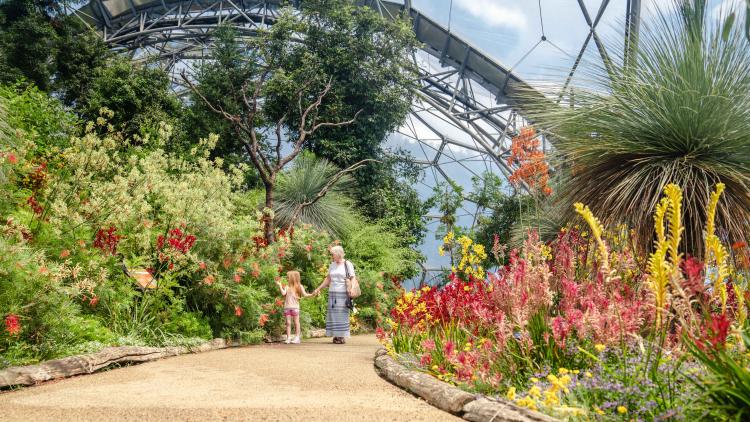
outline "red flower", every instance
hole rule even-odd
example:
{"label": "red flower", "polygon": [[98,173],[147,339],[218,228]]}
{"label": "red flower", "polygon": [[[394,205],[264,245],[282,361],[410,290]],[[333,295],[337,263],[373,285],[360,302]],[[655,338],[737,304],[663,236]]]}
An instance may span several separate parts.
{"label": "red flower", "polygon": [[281,306],[283,305],[283,301],[281,299],[277,298],[275,301],[275,305],[280,307]]}
{"label": "red flower", "polygon": [[236,283],[240,283],[241,281],[241,277],[240,275],[235,273],[234,276],[234,280]]}
{"label": "red flower", "polygon": [[21,328],[20,321],[18,316],[14,314],[10,314],[6,316],[4,321],[6,329],[9,335],[14,336],[20,334]]}
{"label": "red flower", "polygon": [[258,321],[258,325],[262,327],[266,324],[269,318],[267,314],[261,314]]}
{"label": "red flower", "polygon": [[241,317],[243,315],[243,311],[241,307],[236,305],[235,306],[235,314],[237,317]]}
{"label": "red flower", "polygon": [[747,243],[743,241],[737,241],[739,242],[734,242],[731,247],[734,250],[745,248],[747,247]]}
{"label": "red flower", "polygon": [[122,236],[116,234],[117,229],[113,226],[111,226],[105,230],[106,229],[99,229],[96,234],[93,246],[99,249],[103,252],[111,255],[115,255],[117,247],[119,243],[122,238]]}
{"label": "red flower", "polygon": [[307,252],[311,252],[313,248],[314,247],[310,244],[306,244],[308,245],[305,245],[305,249]]}
{"label": "red flower", "polygon": [[382,342],[385,340],[386,336],[386,334],[384,330],[380,327],[379,326],[376,330],[376,336],[378,340]]}
{"label": "red flower", "polygon": [[43,212],[43,208],[36,199],[33,195],[29,197],[28,196],[27,203],[32,210],[36,215],[41,215]]}
{"label": "red flower", "polygon": [[99,300],[98,296],[91,296],[93,297],[89,300],[89,304],[91,307],[95,307],[98,304]]}
{"label": "red flower", "polygon": [[428,353],[426,353],[422,355],[420,359],[420,364],[425,367],[430,365],[432,361],[431,355]]}
{"label": "red flower", "polygon": [[16,164],[17,162],[17,158],[13,153],[9,153],[7,156],[7,161],[11,164]]}
{"label": "red flower", "polygon": [[711,345],[714,350],[722,349],[727,338],[730,325],[730,322],[725,312],[721,314],[711,314],[711,319],[707,327],[704,327],[704,340],[707,340]]}
{"label": "red flower", "polygon": [[446,357],[450,358],[454,355],[455,351],[455,344],[451,341],[449,340],[444,346],[443,350]]}
{"label": "red flower", "polygon": [[205,263],[205,262],[202,261],[199,263],[199,267],[201,270],[205,270],[207,267]]}
{"label": "red flower", "polygon": [[60,258],[68,258],[66,257],[70,256],[70,250],[66,249],[60,252]]}

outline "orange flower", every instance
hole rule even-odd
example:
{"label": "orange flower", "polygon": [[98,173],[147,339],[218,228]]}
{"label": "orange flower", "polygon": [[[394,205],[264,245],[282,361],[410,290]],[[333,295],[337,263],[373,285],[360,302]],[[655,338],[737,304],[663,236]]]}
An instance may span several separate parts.
{"label": "orange flower", "polygon": [[241,307],[237,305],[235,305],[235,314],[237,317],[241,317],[243,315],[243,311]]}
{"label": "orange flower", "polygon": [[739,249],[746,248],[747,247],[747,243],[743,241],[740,241],[733,243],[732,246],[731,246],[733,250],[737,250]]}
{"label": "orange flower", "polygon": [[215,280],[213,276],[214,275],[207,275],[203,280],[203,284],[207,285],[211,285],[213,284]]}
{"label": "orange flower", "polygon": [[269,318],[267,314],[261,314],[259,318],[258,325],[262,327],[266,324]]}
{"label": "orange flower", "polygon": [[17,158],[13,153],[9,153],[7,156],[7,161],[11,164],[16,164],[17,162]]}
{"label": "orange flower", "polygon": [[61,251],[60,256],[60,258],[65,258],[69,256],[70,256],[70,251],[68,249],[64,249],[66,250]]}
{"label": "orange flower", "polygon": [[206,262],[200,261],[198,265],[201,270],[205,270],[207,267],[208,266],[204,263]]}
{"label": "orange flower", "polygon": [[234,274],[234,279],[235,283],[240,283],[241,281],[241,276],[238,274]]}

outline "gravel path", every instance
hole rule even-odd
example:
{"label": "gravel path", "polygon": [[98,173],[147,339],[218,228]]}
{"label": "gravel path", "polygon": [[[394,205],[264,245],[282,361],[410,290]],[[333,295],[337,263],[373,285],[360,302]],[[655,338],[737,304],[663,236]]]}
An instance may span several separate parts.
{"label": "gravel path", "polygon": [[379,377],[373,369],[373,357],[378,345],[374,336],[355,336],[344,346],[330,344],[330,339],[309,340],[300,345],[278,344],[229,349],[197,354],[185,355],[90,375],[48,383],[35,387],[0,394],[0,420],[56,420],[81,420],[195,421],[218,420],[298,420],[329,421],[350,420],[437,421],[457,419],[404,392]]}

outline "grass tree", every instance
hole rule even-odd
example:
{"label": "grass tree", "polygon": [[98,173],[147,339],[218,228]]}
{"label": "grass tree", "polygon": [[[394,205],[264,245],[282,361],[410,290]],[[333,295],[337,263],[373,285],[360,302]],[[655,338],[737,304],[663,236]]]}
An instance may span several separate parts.
{"label": "grass tree", "polygon": [[279,225],[285,227],[292,227],[298,222],[309,224],[318,229],[325,230],[339,237],[356,222],[356,216],[352,213],[353,201],[346,195],[352,191],[354,181],[349,174],[366,164],[362,161],[356,166],[341,170],[325,159],[317,158],[312,153],[303,153],[295,162],[293,167],[281,174],[278,180],[277,193],[274,210],[276,219]]}
{"label": "grass tree", "polygon": [[725,198],[718,210],[717,221],[728,241],[737,241],[743,238],[750,216],[750,45],[742,29],[732,18],[713,21],[704,0],[677,1],[643,24],[637,50],[633,51],[633,60],[623,61],[625,53],[619,43],[608,46],[610,61],[609,72],[604,64],[589,63],[586,81],[570,91],[555,94],[563,99],[563,104],[537,102],[529,114],[539,127],[554,136],[554,144],[565,164],[562,171],[568,176],[559,194],[569,219],[574,217],[571,203],[580,201],[589,204],[593,212],[607,223],[628,223],[635,229],[637,242],[642,249],[650,248],[653,228],[651,216],[665,185],[675,183],[684,188],[685,252],[701,255],[702,251],[702,223],[711,191],[718,181],[726,184]]}

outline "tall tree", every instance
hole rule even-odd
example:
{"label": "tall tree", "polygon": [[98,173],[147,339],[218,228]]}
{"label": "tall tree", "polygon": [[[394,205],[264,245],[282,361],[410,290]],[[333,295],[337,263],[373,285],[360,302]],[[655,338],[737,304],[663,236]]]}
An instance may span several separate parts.
{"label": "tall tree", "polygon": [[[346,120],[361,110],[357,120],[347,125],[322,127],[308,136],[304,146],[342,169],[362,160],[372,159],[364,170],[352,174],[356,181],[353,195],[365,215],[382,221],[397,232],[405,244],[415,242],[424,232],[424,207],[412,185],[417,181],[419,171],[401,158],[386,153],[383,148],[384,139],[401,124],[409,110],[410,92],[416,73],[408,57],[416,42],[408,20],[386,20],[373,9],[358,7],[350,0],[311,0],[303,3],[302,10],[291,16],[299,36],[280,40],[275,44],[289,46],[294,52],[287,55],[283,69],[290,78],[297,78],[305,68],[315,77],[326,74],[331,80],[331,87],[320,107],[321,115],[331,116],[331,121]],[[227,27],[217,31],[214,60],[200,67],[196,77],[201,92],[209,102],[230,113],[236,113],[242,108],[241,85],[256,70],[253,62],[259,58],[251,52],[258,43],[238,38],[236,32]],[[186,120],[186,133],[204,135],[211,131],[222,135],[217,152],[223,156],[247,159],[243,144],[226,121],[217,118],[201,99],[194,95]],[[285,114],[284,101],[297,101],[289,96],[295,90],[288,85],[288,92],[277,101],[266,102],[263,112],[270,121],[276,121]],[[290,114],[287,123],[294,126],[295,116]]]}
{"label": "tall tree", "polygon": [[[220,34],[218,44],[220,53],[215,64],[203,67],[197,76],[202,86],[194,91],[212,111],[218,111],[231,123],[232,131],[225,145],[231,150],[239,146],[258,171],[267,195],[266,206],[272,208],[276,173],[304,148],[310,148],[345,168],[367,159],[382,158],[382,140],[401,123],[408,111],[410,80],[415,76],[407,57],[416,42],[408,24],[403,20],[388,21],[372,9],[357,7],[352,0],[312,0],[304,3],[301,12],[285,9],[271,28],[258,36],[233,47],[231,37]],[[237,70],[231,76],[244,75],[239,79],[221,73],[222,62]],[[272,237],[272,223],[266,226],[266,237]],[[346,129],[362,124],[358,129],[350,133]],[[292,153],[284,155],[288,147]]]}

